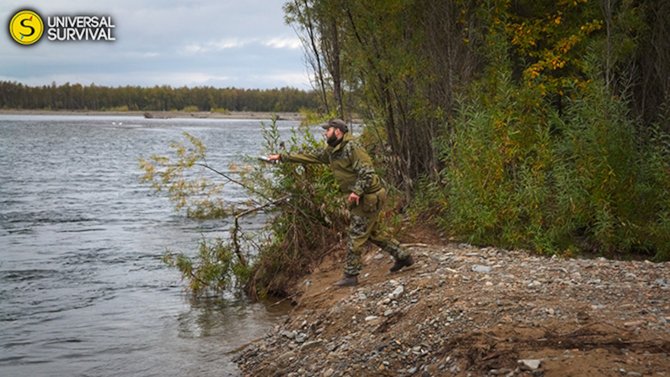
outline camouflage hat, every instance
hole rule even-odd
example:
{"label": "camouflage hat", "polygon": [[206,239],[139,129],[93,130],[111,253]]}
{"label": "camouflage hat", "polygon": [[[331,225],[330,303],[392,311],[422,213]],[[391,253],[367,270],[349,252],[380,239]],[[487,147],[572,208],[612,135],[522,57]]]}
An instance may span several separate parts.
{"label": "camouflage hat", "polygon": [[340,130],[345,133],[348,132],[348,127],[347,125],[343,120],[339,119],[331,119],[326,123],[321,125],[322,128],[326,130],[331,127],[333,127]]}

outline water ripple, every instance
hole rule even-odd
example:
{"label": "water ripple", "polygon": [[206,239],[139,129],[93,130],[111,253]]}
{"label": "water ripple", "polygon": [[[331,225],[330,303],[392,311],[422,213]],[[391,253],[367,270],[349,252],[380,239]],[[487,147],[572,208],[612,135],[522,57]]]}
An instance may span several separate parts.
{"label": "water ripple", "polygon": [[[211,149],[210,162],[222,170],[245,154],[257,154],[261,149],[262,139],[258,121],[149,120],[134,118],[36,116],[34,117],[0,116],[0,267],[0,375],[60,376],[231,375],[239,373],[224,354],[267,330],[277,320],[261,306],[250,306],[241,301],[218,301],[190,302],[185,299],[179,273],[166,267],[159,259],[166,249],[194,252],[201,237],[226,237],[230,224],[223,221],[194,221],[176,213],[165,198],[151,194],[149,188],[139,182],[138,157],[164,152],[169,142],[181,139],[182,130],[201,138]],[[264,217],[260,216],[243,224],[250,231],[260,231]],[[241,200],[245,194],[231,185],[224,193],[230,200]],[[282,122],[282,131],[298,124]]]}

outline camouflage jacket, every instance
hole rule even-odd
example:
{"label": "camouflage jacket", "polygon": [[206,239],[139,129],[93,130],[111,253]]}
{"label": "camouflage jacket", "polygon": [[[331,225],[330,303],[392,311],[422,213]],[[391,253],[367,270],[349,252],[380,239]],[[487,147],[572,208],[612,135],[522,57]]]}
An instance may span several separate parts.
{"label": "camouflage jacket", "polygon": [[380,180],[373,167],[371,159],[365,149],[356,142],[350,134],[346,133],[340,143],[334,147],[329,146],[317,154],[308,153],[288,154],[281,154],[282,161],[296,162],[301,163],[320,163],[329,165],[339,186],[341,192],[347,194],[353,192],[360,196],[364,194],[373,193],[379,191],[382,187]]}

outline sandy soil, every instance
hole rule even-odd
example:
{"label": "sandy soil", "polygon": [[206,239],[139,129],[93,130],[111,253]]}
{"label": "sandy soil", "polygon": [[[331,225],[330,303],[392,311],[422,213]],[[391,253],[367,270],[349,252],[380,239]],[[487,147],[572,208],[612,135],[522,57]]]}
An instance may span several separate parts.
{"label": "sandy soil", "polygon": [[670,263],[657,264],[644,261],[617,261],[601,259],[567,259],[536,256],[526,252],[474,247],[466,244],[432,243],[409,245],[417,262],[411,267],[394,274],[389,273],[390,258],[373,248],[366,255],[364,268],[358,287],[335,289],[331,284],[341,276],[342,252],[327,259],[298,285],[294,309],[286,321],[265,337],[249,345],[238,353],[236,360],[244,375],[251,376],[628,376],[670,376]]}

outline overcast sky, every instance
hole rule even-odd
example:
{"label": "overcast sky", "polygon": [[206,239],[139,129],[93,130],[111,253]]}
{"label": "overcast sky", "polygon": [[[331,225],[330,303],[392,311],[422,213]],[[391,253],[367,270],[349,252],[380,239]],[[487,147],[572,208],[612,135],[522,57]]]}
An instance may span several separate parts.
{"label": "overcast sky", "polygon": [[[1,0],[0,11],[2,30],[0,34],[0,80],[16,81],[29,85],[76,83],[112,86],[137,85],[205,86],[249,88],[271,88],[288,86],[304,89],[311,89],[300,43],[292,28],[284,23],[283,0],[116,0],[112,1],[90,0],[37,0],[29,1]],[[116,27],[114,31],[116,42],[55,42],[47,40],[46,33],[37,44],[27,47],[16,44],[9,35],[8,25],[11,18],[19,9],[35,9],[42,17],[46,26],[48,16],[65,15],[110,15]]]}

